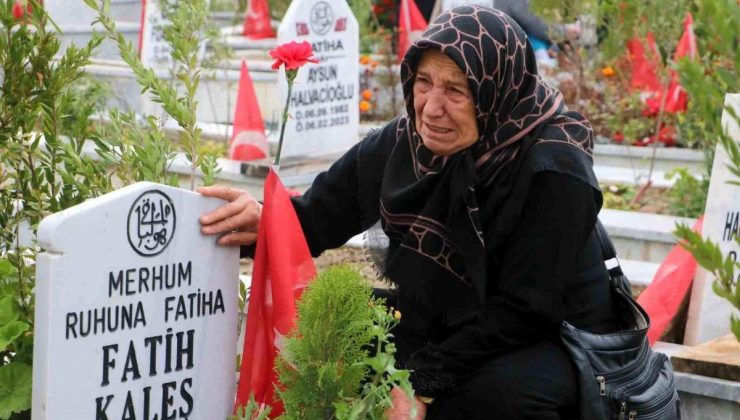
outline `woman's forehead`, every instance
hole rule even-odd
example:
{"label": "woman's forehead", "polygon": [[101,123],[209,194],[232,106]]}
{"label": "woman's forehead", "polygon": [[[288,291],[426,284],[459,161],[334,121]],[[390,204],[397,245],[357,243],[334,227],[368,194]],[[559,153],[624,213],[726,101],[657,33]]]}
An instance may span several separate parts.
{"label": "woman's forehead", "polygon": [[465,74],[453,60],[443,53],[437,50],[425,50],[422,55],[417,68],[417,73],[423,73],[427,75],[436,77],[444,80],[458,82],[467,82]]}

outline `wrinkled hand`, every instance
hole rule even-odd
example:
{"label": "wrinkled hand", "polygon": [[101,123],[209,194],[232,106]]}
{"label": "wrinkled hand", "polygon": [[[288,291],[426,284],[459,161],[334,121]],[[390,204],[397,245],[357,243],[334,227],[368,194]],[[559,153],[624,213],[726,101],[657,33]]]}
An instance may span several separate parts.
{"label": "wrinkled hand", "polygon": [[[424,420],[426,413],[426,405],[417,399],[415,397],[412,401],[399,387],[394,387],[391,392],[392,407],[386,410],[385,417],[389,420]],[[411,410],[413,406],[416,406],[416,416],[412,418],[411,415]]]}
{"label": "wrinkled hand", "polygon": [[262,208],[261,204],[245,191],[226,186],[199,187],[196,191],[205,196],[220,198],[228,201],[228,203],[212,211],[201,216],[199,220],[201,224],[201,233],[208,235],[223,235],[217,240],[217,245],[232,246],[248,245],[255,242]]}

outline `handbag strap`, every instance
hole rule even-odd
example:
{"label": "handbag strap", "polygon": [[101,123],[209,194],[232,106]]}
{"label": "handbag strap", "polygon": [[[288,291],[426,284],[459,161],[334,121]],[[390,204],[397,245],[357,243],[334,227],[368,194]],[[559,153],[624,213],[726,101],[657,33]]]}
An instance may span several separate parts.
{"label": "handbag strap", "polygon": [[[602,255],[605,261],[617,258],[616,250],[605,228],[599,219],[597,219],[595,228],[596,234],[602,250]],[[616,265],[619,265],[618,260]]]}
{"label": "handbag strap", "polygon": [[621,265],[617,256],[616,249],[604,226],[598,218],[595,227],[595,232],[601,248],[603,257],[610,279],[612,287],[623,291],[628,297],[628,299],[633,300],[632,295],[631,285],[628,279],[624,274]]}

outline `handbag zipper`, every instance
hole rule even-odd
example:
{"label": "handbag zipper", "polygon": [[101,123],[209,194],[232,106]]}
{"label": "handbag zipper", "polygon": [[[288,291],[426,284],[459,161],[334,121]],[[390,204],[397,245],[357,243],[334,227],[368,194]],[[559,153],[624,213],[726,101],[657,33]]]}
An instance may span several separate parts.
{"label": "handbag zipper", "polygon": [[606,396],[606,385],[604,376],[600,375],[596,376],[596,380],[599,385],[599,390],[600,396]]}
{"label": "handbag zipper", "polygon": [[[641,412],[649,412],[651,408],[662,405],[674,398],[674,381],[670,380],[667,392],[646,404],[642,405]],[[619,420],[636,420],[637,414],[637,410],[631,410],[626,419],[625,416],[627,413],[627,401],[620,401],[620,407]],[[652,418],[655,413],[651,413],[647,417]],[[658,412],[667,411],[665,407]]]}
{"label": "handbag zipper", "polygon": [[622,402],[619,404],[621,404],[619,416],[619,420],[625,420],[626,408],[626,402]]}
{"label": "handbag zipper", "polygon": [[678,398],[674,393],[669,401],[673,401],[673,404],[666,404],[664,407],[657,411],[643,416],[644,420],[662,420],[666,418],[666,414],[670,412],[674,412],[678,411],[676,406]]}
{"label": "handbag zipper", "polygon": [[638,376],[630,379],[630,380],[618,385],[619,388],[622,394],[628,393],[639,387],[639,385],[646,383],[653,383],[660,373],[658,366],[666,361],[659,354],[652,358],[644,371],[642,372],[647,372],[650,376],[646,379],[642,376]]}
{"label": "handbag zipper", "polygon": [[615,374],[611,375],[607,373],[599,373],[598,375],[603,377],[610,376],[609,381],[611,382],[618,381],[626,377],[632,376],[635,372],[640,371],[643,364],[644,359],[649,358],[649,347],[645,345],[640,350],[636,358],[629,367],[620,372],[616,372]]}
{"label": "handbag zipper", "polygon": [[672,399],[674,395],[674,381],[671,379],[665,393],[655,398],[651,401],[643,406],[643,411],[648,411],[653,408],[660,405],[665,404],[665,402]]}

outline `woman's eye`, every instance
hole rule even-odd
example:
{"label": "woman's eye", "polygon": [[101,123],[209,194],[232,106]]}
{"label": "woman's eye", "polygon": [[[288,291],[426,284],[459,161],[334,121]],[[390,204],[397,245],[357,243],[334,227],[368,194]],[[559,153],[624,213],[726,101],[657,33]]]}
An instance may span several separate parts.
{"label": "woman's eye", "polygon": [[466,95],[466,93],[460,89],[454,88],[450,88],[450,93],[455,96],[458,97],[465,97]]}
{"label": "woman's eye", "polygon": [[426,92],[430,90],[431,88],[431,84],[428,79],[422,78],[417,78],[415,81],[414,88],[419,90],[421,92]]}

